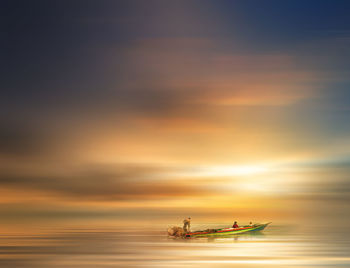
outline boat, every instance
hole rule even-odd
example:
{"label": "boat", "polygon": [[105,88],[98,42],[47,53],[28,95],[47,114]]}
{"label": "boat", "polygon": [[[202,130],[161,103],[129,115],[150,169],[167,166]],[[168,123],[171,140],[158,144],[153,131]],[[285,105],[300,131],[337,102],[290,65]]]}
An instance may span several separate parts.
{"label": "boat", "polygon": [[249,232],[260,231],[264,230],[271,222],[267,222],[269,223],[262,223],[256,224],[249,226],[244,226],[236,228],[232,228],[214,229],[209,229],[201,231],[187,232],[189,233],[184,234],[185,239],[186,238],[202,237],[223,236],[232,235],[245,233]]}

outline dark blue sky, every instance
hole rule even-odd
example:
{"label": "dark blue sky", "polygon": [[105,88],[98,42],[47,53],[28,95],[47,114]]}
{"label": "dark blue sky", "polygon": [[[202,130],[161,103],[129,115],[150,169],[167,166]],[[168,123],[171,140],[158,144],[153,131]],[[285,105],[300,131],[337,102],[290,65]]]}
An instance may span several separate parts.
{"label": "dark blue sky", "polygon": [[[32,90],[46,90],[45,79],[54,79],[59,83],[63,80],[67,83],[78,83],[78,86],[87,87],[81,81],[75,81],[79,76],[97,72],[92,66],[97,66],[101,51],[96,51],[96,46],[111,46],[126,45],[133,40],[158,37],[199,37],[216,39],[224,49],[267,53],[272,52],[298,51],[301,42],[321,41],[328,38],[348,38],[350,29],[350,1],[295,1],[291,0],[283,1],[274,0],[258,1],[246,0],[244,1],[146,1],[75,1],[1,1],[1,13],[2,35],[4,41],[1,45],[2,61],[2,68],[5,73],[5,84],[15,90],[25,86],[21,93]],[[107,78],[102,74],[97,74],[88,84],[94,83],[99,86]],[[343,57],[343,67],[348,68],[348,58]],[[234,47],[230,48],[229,41],[233,42]]]}
{"label": "dark blue sky", "polygon": [[[179,46],[169,47],[167,43],[158,43],[158,50],[165,55],[173,53],[184,57],[193,50],[201,53],[201,59],[209,64],[213,54],[238,55],[288,55],[293,58],[293,67],[319,73],[328,81],[321,82],[317,87],[323,103],[331,104],[336,109],[347,109],[350,105],[349,80],[347,79],[350,67],[350,1],[319,1],[269,0],[261,1],[245,0],[238,1],[2,1],[0,10],[1,22],[1,69],[2,73],[1,92],[2,121],[31,120],[35,121],[41,118],[51,121],[62,109],[85,110],[87,106],[113,106],[113,98],[118,106],[120,99],[130,101],[131,110],[149,106],[147,100],[143,103],[125,87],[125,80],[142,79],[147,76],[155,83],[159,79],[157,72],[149,74],[146,61],[144,68],[134,61],[142,61],[142,56],[137,59],[135,46],[146,40],[181,40]],[[185,39],[200,40],[210,42],[210,46],[196,48],[186,43]],[[148,96],[152,95],[147,89],[156,85],[146,85],[140,81],[139,85],[134,85],[138,91]],[[345,123],[343,116],[333,119]],[[167,76],[177,76],[170,71]]]}

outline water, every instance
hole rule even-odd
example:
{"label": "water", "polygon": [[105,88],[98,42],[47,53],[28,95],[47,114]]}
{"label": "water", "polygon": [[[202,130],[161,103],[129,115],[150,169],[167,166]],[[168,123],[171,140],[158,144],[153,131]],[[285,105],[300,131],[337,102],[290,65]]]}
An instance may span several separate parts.
{"label": "water", "polygon": [[16,268],[25,267],[41,268],[46,267],[141,267],[290,267],[350,267],[350,237],[345,228],[315,227],[301,228],[297,226],[284,226],[272,225],[262,232],[254,234],[243,234],[225,238],[172,239],[167,237],[164,229],[144,228],[143,230],[130,228],[126,229],[106,227],[92,228],[63,228],[59,229],[28,231],[24,233],[15,232],[4,234],[0,237],[0,267]]}

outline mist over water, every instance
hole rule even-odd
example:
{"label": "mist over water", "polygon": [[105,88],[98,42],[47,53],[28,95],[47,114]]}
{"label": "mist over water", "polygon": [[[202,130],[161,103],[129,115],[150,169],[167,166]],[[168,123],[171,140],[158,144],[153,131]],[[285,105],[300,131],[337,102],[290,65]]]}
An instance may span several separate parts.
{"label": "mist over water", "polygon": [[[142,228],[131,227],[127,228],[107,227],[56,228],[18,233],[13,232],[6,235],[1,235],[0,244],[0,267],[34,267],[38,268],[49,267],[205,267],[337,267],[350,267],[350,259],[348,255],[350,247],[350,235],[343,232],[343,228],[328,226],[309,226],[281,225],[273,224],[261,232],[243,234],[222,238],[173,239],[167,237],[165,228],[147,226]],[[193,225],[193,231],[203,225]],[[219,226],[221,224],[211,224],[206,227]]]}

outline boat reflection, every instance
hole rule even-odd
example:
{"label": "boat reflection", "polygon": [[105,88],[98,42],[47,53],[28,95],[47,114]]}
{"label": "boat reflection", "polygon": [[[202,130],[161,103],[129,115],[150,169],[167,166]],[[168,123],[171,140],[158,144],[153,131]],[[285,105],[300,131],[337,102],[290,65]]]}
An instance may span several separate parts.
{"label": "boat reflection", "polygon": [[266,234],[260,231],[255,231],[257,232],[253,232],[238,234],[226,235],[218,237],[194,238],[190,238],[193,239],[200,240],[210,242],[220,243],[221,242],[235,242],[239,241],[250,240],[258,238],[266,238]]}

